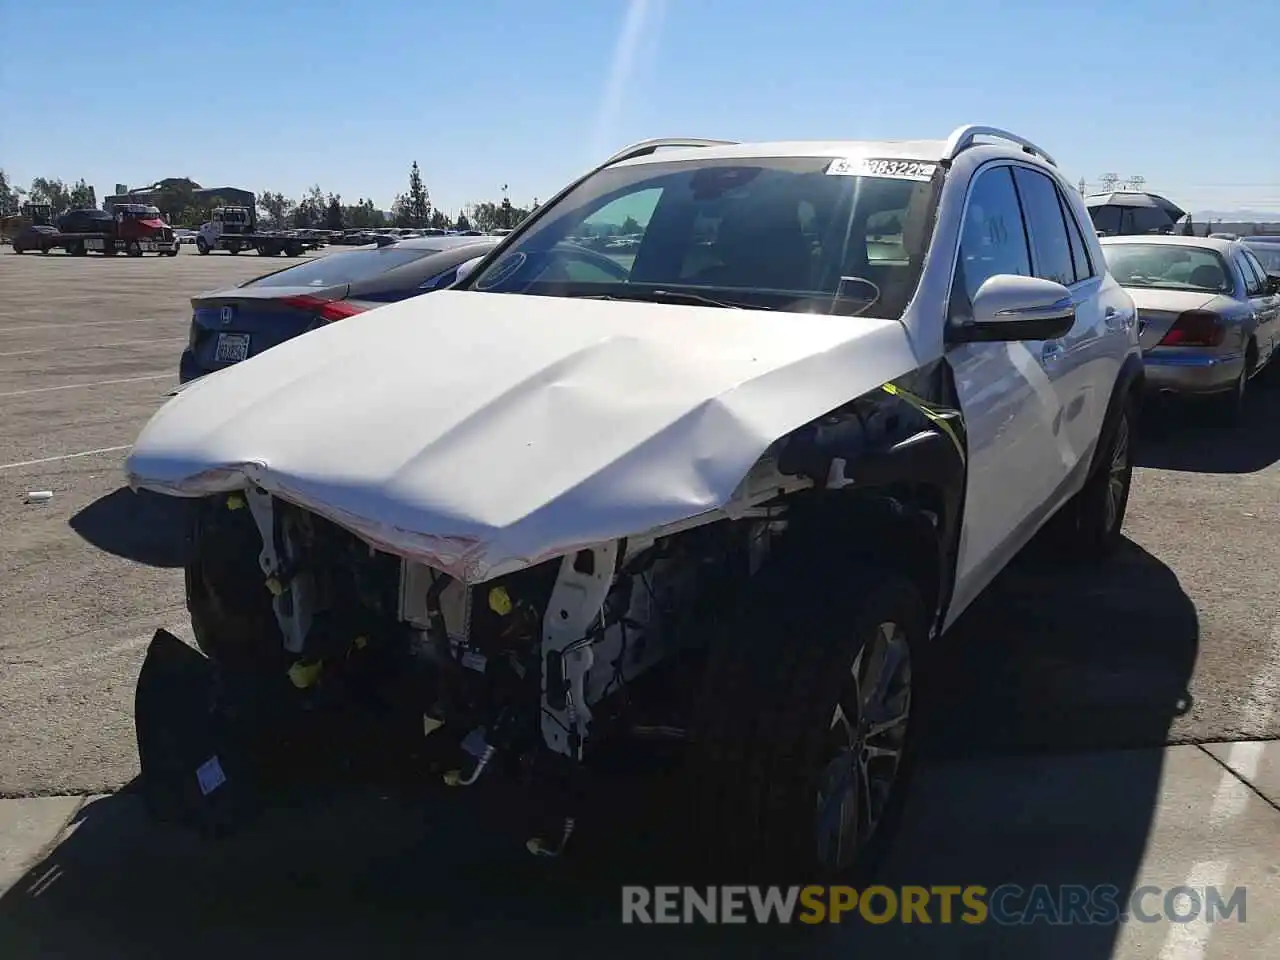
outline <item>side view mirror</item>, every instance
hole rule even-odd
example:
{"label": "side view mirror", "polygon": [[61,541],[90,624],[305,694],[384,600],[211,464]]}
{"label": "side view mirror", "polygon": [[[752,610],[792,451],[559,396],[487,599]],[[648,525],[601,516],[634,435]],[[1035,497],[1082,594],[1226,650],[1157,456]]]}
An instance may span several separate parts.
{"label": "side view mirror", "polygon": [[472,273],[476,267],[484,258],[483,255],[461,263],[457,269],[454,282],[458,283],[462,281]]}
{"label": "side view mirror", "polygon": [[1070,293],[1065,286],[1045,279],[1015,275],[996,275],[986,279],[972,299],[972,319],[949,328],[949,341],[954,342],[983,342],[1052,340],[1066,335],[1074,324],[1076,311]]}

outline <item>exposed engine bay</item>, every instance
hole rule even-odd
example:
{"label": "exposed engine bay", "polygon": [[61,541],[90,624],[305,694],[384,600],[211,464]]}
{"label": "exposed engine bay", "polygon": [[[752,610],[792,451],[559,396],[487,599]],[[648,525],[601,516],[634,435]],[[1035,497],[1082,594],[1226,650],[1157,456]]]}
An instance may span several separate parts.
{"label": "exposed engine bay", "polygon": [[449,758],[443,781],[452,786],[469,786],[494,767],[521,774],[550,771],[566,797],[561,837],[530,844],[534,852],[555,853],[572,830],[574,783],[596,749],[619,738],[681,741],[687,725],[688,686],[708,628],[766,558],[772,540],[786,528],[782,505],[751,508],[744,517],[715,522],[667,536],[602,543],[480,584],[466,584],[428,566],[375,550],[355,535],[323,518],[257,490],[206,498],[199,526],[199,564],[187,583],[197,640],[214,662],[231,669],[284,670],[300,703],[340,685],[363,663],[392,660],[398,696],[411,698],[432,756]]}
{"label": "exposed engine bay", "polygon": [[[685,745],[694,740],[711,647],[732,648],[756,574],[785,539],[788,551],[828,542],[876,542],[889,530],[895,554],[927,571],[937,563],[936,524],[958,514],[958,487],[948,484],[952,500],[936,500],[896,481],[905,462],[912,476],[930,476],[955,465],[955,442],[936,427],[937,415],[885,388],[793,434],[755,464],[725,508],[630,537],[590,544],[496,577],[468,582],[428,564],[380,549],[343,526],[254,486],[199,499],[193,556],[187,567],[187,600],[197,644],[215,669],[217,696],[184,695],[188,701],[224,698],[237,746],[210,734],[174,760],[174,696],[162,707],[146,706],[184,682],[144,663],[137,706],[140,754],[170,758],[143,764],[144,781],[167,782],[190,799],[190,770],[212,764],[199,781],[205,799],[230,777],[221,754],[253,754],[258,746],[318,736],[325,751],[345,740],[361,755],[385,743],[410,744],[399,766],[419,768],[451,787],[472,786],[485,777],[517,777],[550,800],[528,848],[537,854],[558,855],[572,831],[598,756],[644,741]],[[278,756],[242,763],[240,770],[271,770]],[[154,640],[147,662],[164,660]]]}

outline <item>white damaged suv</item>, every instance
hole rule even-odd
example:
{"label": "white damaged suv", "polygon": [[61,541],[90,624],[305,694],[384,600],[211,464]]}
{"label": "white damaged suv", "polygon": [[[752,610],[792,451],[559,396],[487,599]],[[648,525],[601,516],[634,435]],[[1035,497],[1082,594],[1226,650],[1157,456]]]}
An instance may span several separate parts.
{"label": "white damaged suv", "polygon": [[[1051,524],[1064,551],[1100,558],[1117,545],[1127,502],[1141,369],[1133,303],[1109,275],[1083,201],[1043,149],[1004,130],[968,125],[937,141],[754,143],[662,139],[627,147],[540,207],[452,289],[378,308],[188,385],[147,424],[126,463],[131,486],[200,501],[186,588],[195,637],[218,671],[216,698],[169,695],[172,637],[158,631],[139,680],[137,721],[144,780],[157,809],[179,802],[209,806],[272,767],[261,751],[326,716],[378,718],[361,737],[406,736],[414,763],[435,763],[452,786],[523,777],[545,796],[532,851],[559,852],[602,758],[658,739],[675,745],[685,765],[691,837],[721,864],[834,876],[869,861],[888,838],[910,769],[918,666],[930,647],[1038,530]],[[218,721],[176,718],[181,710],[235,717],[243,737],[209,733]]]}

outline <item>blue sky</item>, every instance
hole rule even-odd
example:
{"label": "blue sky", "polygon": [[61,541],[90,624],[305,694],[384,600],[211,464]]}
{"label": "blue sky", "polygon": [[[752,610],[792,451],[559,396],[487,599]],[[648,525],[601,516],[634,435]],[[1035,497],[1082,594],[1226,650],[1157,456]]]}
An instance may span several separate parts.
{"label": "blue sky", "polygon": [[1280,209],[1280,1],[1243,0],[1227,5],[1181,0],[1127,0],[1118,4],[999,0],[854,3],[849,0],[569,0],[535,3],[524,0],[224,0],[220,2],[111,0],[0,0],[0,164],[20,186],[39,175],[87,179],[104,196],[119,181],[135,186],[166,176],[189,176],[201,183],[300,194],[313,182],[352,201],[363,194],[388,207],[416,158],[436,204],[448,209],[498,196],[505,182],[514,201],[545,198],[597,159],[631,140],[662,134],[736,139],[943,137],[960,122],[983,122],[1015,129],[1051,151],[1073,179],[1136,175],[1190,209]]}

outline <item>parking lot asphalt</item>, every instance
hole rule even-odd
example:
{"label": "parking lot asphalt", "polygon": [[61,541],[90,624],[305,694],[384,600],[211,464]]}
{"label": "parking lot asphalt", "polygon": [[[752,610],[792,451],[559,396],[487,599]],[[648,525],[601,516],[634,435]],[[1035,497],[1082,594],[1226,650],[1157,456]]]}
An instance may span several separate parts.
{"label": "parking lot asphalt", "polygon": [[[133,685],[145,646],[157,626],[188,636],[182,601],[183,504],[122,489],[122,463],[129,444],[174,386],[192,295],[285,265],[281,258],[196,254],[186,247],[178,258],[111,258],[0,254],[0,584],[0,797],[105,794],[131,782],[137,772],[131,714]],[[947,638],[923,690],[925,763],[937,767],[1002,762],[1002,758],[1238,740],[1271,740],[1280,736],[1280,547],[1280,375],[1257,387],[1244,424],[1222,429],[1186,408],[1152,409],[1146,417],[1121,556],[1103,568],[1072,571],[1041,551],[1029,549],[963,617]],[[1160,763],[1154,760],[1144,790],[1127,800],[1137,824],[1156,815]],[[29,491],[52,491],[46,503],[25,503]]]}

